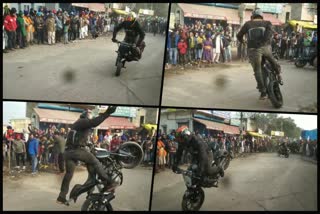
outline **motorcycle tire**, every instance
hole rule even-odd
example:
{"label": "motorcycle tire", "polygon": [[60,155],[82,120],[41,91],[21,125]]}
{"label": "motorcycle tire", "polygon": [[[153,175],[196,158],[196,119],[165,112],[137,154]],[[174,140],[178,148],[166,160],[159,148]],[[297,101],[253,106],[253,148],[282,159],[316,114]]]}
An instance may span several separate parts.
{"label": "motorcycle tire", "polygon": [[286,153],[285,158],[288,158],[289,156],[289,154],[287,154]]}
{"label": "motorcycle tire", "polygon": [[308,63],[306,61],[296,60],[295,62],[295,66],[299,68],[305,67],[304,66]]}
{"label": "motorcycle tire", "polygon": [[115,76],[120,76],[121,68],[122,70],[122,64],[121,59],[118,55],[117,60],[116,67],[116,71]]}
{"label": "motorcycle tire", "polygon": [[[197,188],[191,192],[189,191],[191,190],[186,190],[183,197],[182,204],[182,210],[185,211],[198,211],[201,207],[204,201],[205,197],[205,196],[204,192],[202,188]],[[196,197],[198,202],[197,202],[195,206],[193,206],[193,203],[195,199],[194,197]],[[191,208],[190,206],[191,204]]]}
{"label": "motorcycle tire", "polygon": [[281,108],[283,104],[283,99],[279,84],[279,83],[273,80],[271,80],[268,85],[268,92],[269,98],[272,104],[275,108]]}
{"label": "motorcycle tire", "polygon": [[232,158],[228,157],[226,158],[226,162],[224,166],[224,169],[225,171],[228,167],[230,163],[230,159]]}
{"label": "motorcycle tire", "polygon": [[102,207],[98,205],[100,202],[98,198],[89,198],[85,200],[81,208],[81,211],[113,211],[112,205],[109,203],[107,203]]}
{"label": "motorcycle tire", "polygon": [[119,153],[121,153],[121,151],[128,152],[135,156],[134,158],[128,157],[121,157],[119,160],[119,162],[123,168],[130,169],[134,168],[139,165],[142,161],[144,156],[144,153],[142,148],[138,143],[129,141],[124,143],[120,146]]}

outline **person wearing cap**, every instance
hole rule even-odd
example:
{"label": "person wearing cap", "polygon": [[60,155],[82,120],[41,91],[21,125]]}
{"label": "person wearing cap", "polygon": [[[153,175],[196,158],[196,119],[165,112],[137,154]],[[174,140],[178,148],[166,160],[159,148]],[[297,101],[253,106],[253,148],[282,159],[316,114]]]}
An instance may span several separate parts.
{"label": "person wearing cap", "polygon": [[190,154],[198,161],[200,170],[199,169],[200,176],[208,175],[213,176],[217,176],[219,173],[222,178],[224,176],[224,172],[221,166],[211,166],[213,159],[213,155],[209,148],[207,143],[197,136],[196,135],[192,135],[187,126],[180,126],[176,131],[176,140],[178,144],[178,148],[176,153],[176,157],[172,169],[174,173],[180,173],[179,165],[184,151],[192,151],[193,154]]}
{"label": "person wearing cap", "polygon": [[4,27],[8,37],[8,49],[10,50],[14,50],[16,47],[16,33],[17,25],[16,16],[16,12],[17,12],[15,8],[11,8],[10,13],[10,14],[5,17],[4,23]]}
{"label": "person wearing cap", "polygon": [[267,90],[262,73],[261,62],[263,56],[270,62],[273,68],[276,72],[280,84],[283,84],[282,78],[280,74],[281,72],[281,67],[273,56],[271,49],[271,39],[273,31],[271,22],[263,19],[263,14],[261,9],[255,9],[252,13],[251,20],[246,22],[238,33],[236,38],[241,42],[243,41],[243,37],[246,33],[248,44],[248,54],[250,61],[251,65],[252,65],[260,94],[260,99],[263,100],[267,98]]}
{"label": "person wearing cap", "polygon": [[46,20],[46,28],[48,36],[48,45],[52,45],[55,44],[56,25],[54,16],[53,12],[52,14],[51,12]]}
{"label": "person wearing cap", "polygon": [[65,160],[66,172],[61,185],[61,190],[56,202],[60,204],[69,205],[68,201],[66,200],[66,196],[69,190],[69,186],[76,166],[77,165],[77,161],[81,161],[85,163],[87,167],[88,173],[92,173],[94,171],[100,178],[105,185],[107,189],[112,188],[112,182],[103,166],[97,158],[90,152],[85,149],[88,144],[88,140],[91,133],[91,129],[98,126],[100,124],[112,114],[116,111],[117,106],[109,106],[105,112],[94,118],[92,116],[89,110],[85,111],[81,114],[79,119],[71,125],[71,130],[68,134],[64,155]]}
{"label": "person wearing cap", "polygon": [[40,44],[44,44],[44,23],[45,25],[44,19],[42,15],[42,12],[37,12],[35,20],[35,26],[36,30],[37,40],[38,45]]}
{"label": "person wearing cap", "polygon": [[145,34],[140,25],[140,24],[136,18],[136,14],[134,12],[130,12],[127,16],[125,21],[122,22],[114,28],[114,30],[112,40],[113,42],[117,42],[116,38],[117,34],[121,29],[125,29],[125,36],[124,41],[131,44],[135,44],[137,46],[133,49],[134,55],[135,55],[134,60],[139,61],[137,60],[141,59],[142,53],[145,47],[145,41],[144,43]]}

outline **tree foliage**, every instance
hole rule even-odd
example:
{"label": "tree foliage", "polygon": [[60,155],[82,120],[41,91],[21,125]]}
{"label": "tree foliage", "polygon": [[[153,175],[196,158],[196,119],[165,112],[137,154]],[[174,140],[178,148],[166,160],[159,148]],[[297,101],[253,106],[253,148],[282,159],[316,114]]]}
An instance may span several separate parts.
{"label": "tree foliage", "polygon": [[285,135],[286,136],[292,138],[299,138],[299,137],[301,133],[301,128],[297,127],[297,126],[292,118],[283,118],[283,117],[273,113],[272,114],[268,113],[264,114],[260,113],[256,113],[254,116],[256,125],[259,129],[263,130],[266,134],[270,135],[272,130],[273,131],[283,131]]}

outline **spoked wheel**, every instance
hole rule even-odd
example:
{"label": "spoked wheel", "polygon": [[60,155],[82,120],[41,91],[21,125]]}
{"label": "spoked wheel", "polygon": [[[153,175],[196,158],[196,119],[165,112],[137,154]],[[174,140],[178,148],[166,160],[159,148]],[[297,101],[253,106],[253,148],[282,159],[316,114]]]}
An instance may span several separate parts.
{"label": "spoked wheel", "polygon": [[116,65],[117,69],[116,67],[116,71],[115,75],[118,76],[119,76],[123,65],[122,66],[121,58],[119,55],[117,58]]}
{"label": "spoked wheel", "polygon": [[198,211],[201,207],[204,201],[205,196],[202,188],[197,188],[193,190],[186,190],[183,197],[182,204],[182,210],[185,211]]}
{"label": "spoked wheel", "polygon": [[[123,155],[125,156],[121,157],[120,162],[123,167],[127,169],[131,169],[135,167],[140,164],[144,156],[144,154],[143,150],[140,145],[134,142],[127,142],[123,144],[122,144],[119,151],[120,154],[125,154]],[[127,153],[127,157],[126,155]]]}
{"label": "spoked wheel", "polygon": [[268,91],[269,97],[273,106],[276,108],[281,108],[283,104],[283,99],[279,84],[277,81],[274,80],[270,81],[270,82],[268,86]]}
{"label": "spoked wheel", "polygon": [[84,203],[81,208],[81,211],[113,211],[113,209],[110,203],[103,203],[97,198],[88,198]]}

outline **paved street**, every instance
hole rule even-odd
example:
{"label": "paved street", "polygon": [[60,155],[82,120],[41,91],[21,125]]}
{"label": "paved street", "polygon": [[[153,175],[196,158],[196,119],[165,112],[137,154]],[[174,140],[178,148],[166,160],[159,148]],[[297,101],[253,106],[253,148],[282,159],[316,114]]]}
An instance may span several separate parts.
{"label": "paved street", "polygon": [[[4,99],[13,99],[55,101],[85,102],[98,103],[131,104],[159,105],[159,101],[163,66],[163,60],[165,44],[165,37],[160,35],[154,36],[151,34],[147,34],[145,39],[146,47],[141,60],[137,62],[126,63],[127,69],[122,70],[120,78],[115,76],[115,65],[117,44],[111,42],[111,36],[107,37],[100,37],[96,40],[78,40],[74,43],[66,45],[60,44],[50,47],[48,45],[34,46],[25,49],[21,49],[3,55],[3,79],[4,77],[3,96]],[[73,81],[66,81],[64,77],[66,73],[71,71],[74,75]],[[124,33],[117,35],[118,40],[122,40]]]}
{"label": "paved street", "polygon": [[[69,207],[62,205],[56,203],[56,199],[59,193],[61,184],[63,177],[55,174],[41,173],[34,177],[28,174],[19,179],[13,179],[8,177],[4,177],[3,194],[3,211],[13,210],[36,211],[36,210],[47,211],[80,211],[86,196],[86,194],[81,195],[78,199],[76,203],[71,202]],[[116,198],[111,203],[115,211],[118,210],[132,210],[145,211],[149,209],[149,203],[151,183],[152,173],[152,168],[145,168],[139,167],[131,170],[123,170],[124,178],[123,185],[116,189]],[[84,183],[87,178],[87,173],[85,169],[80,167],[81,170],[76,171],[72,179],[70,186],[69,193],[74,185]]]}
{"label": "paved street", "polygon": [[[274,211],[278,210],[313,211],[317,211],[317,165],[311,162],[303,160],[297,155],[291,155],[288,159],[279,157],[274,153],[269,154],[254,154],[245,158],[234,159],[225,173],[225,177],[221,179],[218,188],[205,188],[205,200],[200,211],[228,211]],[[175,175],[170,169],[155,175],[153,199],[152,204],[152,210],[181,210],[181,204],[183,195],[186,188],[183,181],[182,175]]]}
{"label": "paved street", "polygon": [[199,70],[189,70],[168,71],[166,73],[164,81],[162,105],[167,106],[179,106],[213,108],[256,110],[280,111],[295,112],[300,111],[301,107],[305,107],[313,105],[317,102],[317,72],[313,67],[298,68],[291,62],[281,60],[280,63],[282,68],[284,84],[281,88],[285,105],[280,109],[274,109],[269,99],[263,101],[259,100],[259,94],[251,65],[247,63],[236,61],[230,64],[222,64],[209,68],[202,68]]}

